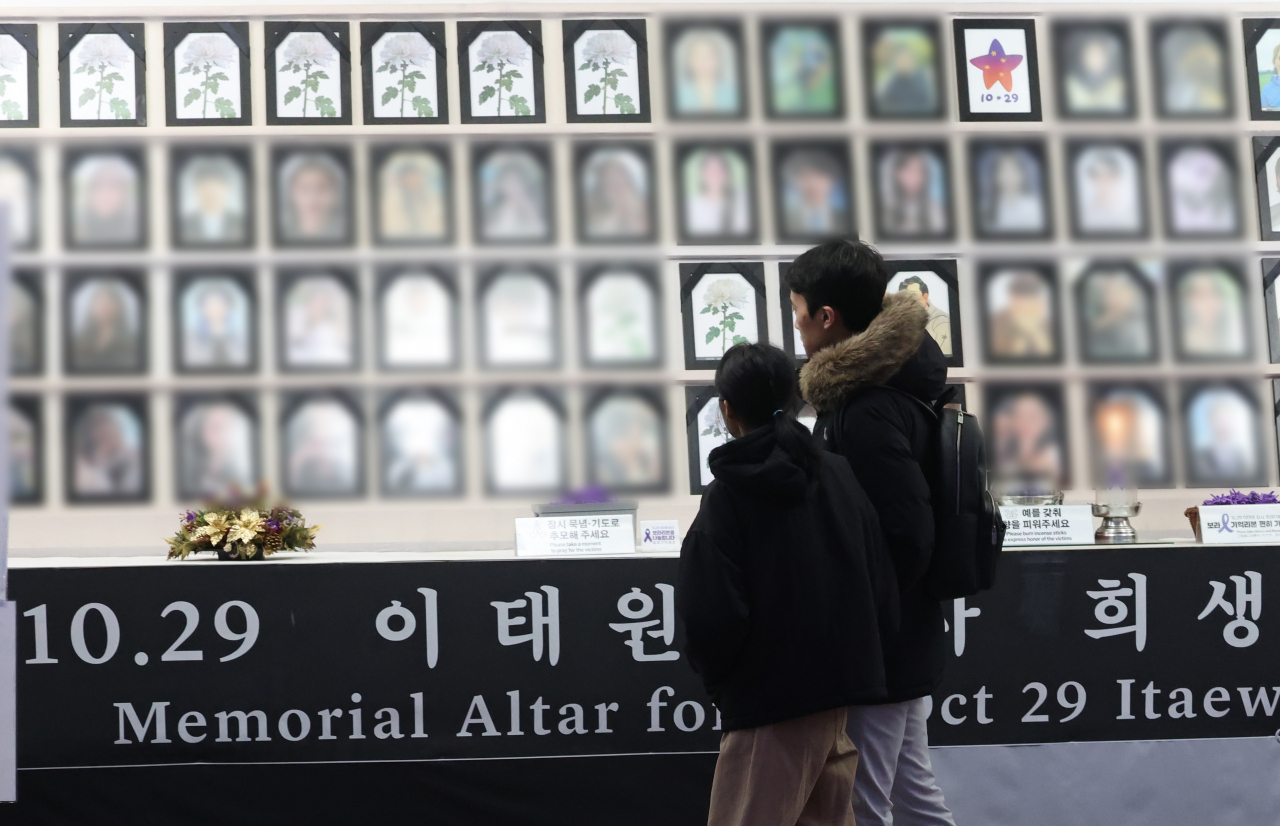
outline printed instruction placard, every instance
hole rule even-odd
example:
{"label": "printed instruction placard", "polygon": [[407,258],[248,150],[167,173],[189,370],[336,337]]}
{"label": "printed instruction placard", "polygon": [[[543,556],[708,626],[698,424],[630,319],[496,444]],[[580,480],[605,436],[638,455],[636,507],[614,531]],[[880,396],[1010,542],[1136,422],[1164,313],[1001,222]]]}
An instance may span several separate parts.
{"label": "printed instruction placard", "polygon": [[634,517],[630,514],[589,514],[591,515],[516,518],[516,555],[522,557],[588,556],[601,555],[634,554],[636,550]]}
{"label": "printed instruction placard", "polygon": [[1235,544],[1243,542],[1280,542],[1280,504],[1258,505],[1199,506],[1202,539],[1205,544]]}
{"label": "printed instruction placard", "polygon": [[1001,506],[1000,510],[1007,527],[1004,543],[1006,547],[1094,544],[1094,527],[1091,507],[1087,505],[1041,505],[1037,506]]}

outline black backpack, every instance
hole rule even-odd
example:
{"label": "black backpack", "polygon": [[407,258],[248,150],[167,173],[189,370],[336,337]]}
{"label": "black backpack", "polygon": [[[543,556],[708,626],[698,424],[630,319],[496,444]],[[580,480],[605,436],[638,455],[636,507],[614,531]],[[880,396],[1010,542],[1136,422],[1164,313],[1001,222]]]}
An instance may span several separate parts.
{"label": "black backpack", "polygon": [[[949,388],[932,406],[904,391],[881,385],[881,389],[906,397],[926,411],[930,420],[936,423],[938,462],[933,478],[928,479],[935,513],[935,546],[924,582],[926,593],[939,600],[969,597],[993,587],[1006,530],[1005,523],[988,488],[984,438],[976,417],[960,408],[947,408],[956,388]],[[842,406],[833,425],[833,434],[837,452],[843,453],[838,441],[842,430],[844,410]]]}

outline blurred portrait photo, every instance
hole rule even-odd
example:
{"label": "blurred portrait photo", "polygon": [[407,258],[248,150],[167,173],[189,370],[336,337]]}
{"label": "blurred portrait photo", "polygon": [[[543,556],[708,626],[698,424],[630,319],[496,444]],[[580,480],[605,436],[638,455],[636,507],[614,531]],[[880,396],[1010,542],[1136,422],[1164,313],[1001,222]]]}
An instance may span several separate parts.
{"label": "blurred portrait photo", "polygon": [[251,191],[245,161],[228,152],[209,151],[196,154],[174,155],[175,195],[178,211],[175,242],[177,246],[246,246],[251,240]]}
{"label": "blurred portrait photo", "polygon": [[1069,183],[1071,187],[1074,230],[1080,237],[1096,237],[1141,236],[1146,230],[1145,199],[1140,150],[1137,145],[1118,142],[1087,142],[1074,144],[1069,148],[1070,166]]}
{"label": "blurred portrait photo", "polygon": [[819,21],[797,22],[765,22],[763,32],[766,57],[765,71],[768,111],[772,117],[783,118],[794,117],[805,118],[838,116],[842,110],[841,89],[841,67],[835,23]]}
{"label": "blurred portrait photo", "polygon": [[1133,267],[1127,265],[1097,264],[1086,270],[1077,282],[1077,309],[1080,315],[1082,359],[1087,362],[1142,362],[1155,360],[1157,351],[1152,290],[1149,281]]}
{"label": "blurred portrait photo", "polygon": [[11,375],[31,375],[39,373],[42,369],[43,337],[43,300],[38,274],[33,272],[17,272],[12,276],[8,297],[9,335],[9,367]]}
{"label": "blurred portrait photo", "polygon": [[1266,479],[1262,463],[1259,413],[1256,400],[1239,385],[1223,382],[1184,389],[1184,437],[1190,486],[1205,486],[1256,484]]}
{"label": "blurred portrait photo", "polygon": [[66,361],[68,371],[78,373],[138,373],[146,370],[145,338],[145,310],[139,281],[124,275],[110,274],[85,274],[68,278],[66,298]]}
{"label": "blurred portrait photo", "polygon": [[545,156],[523,147],[498,148],[481,155],[476,170],[476,189],[472,196],[476,199],[478,240],[485,242],[512,243],[546,243],[552,241],[551,185]]}
{"label": "blurred portrait photo", "polygon": [[336,497],[358,495],[362,480],[361,424],[355,412],[344,400],[329,396],[314,396],[299,400],[287,414],[283,426],[283,464],[282,471],[285,493],[295,496]]}
{"label": "blurred portrait photo", "polygon": [[746,109],[742,78],[741,35],[736,23],[708,23],[668,27],[667,33],[670,88],[669,97],[672,114],[674,118],[741,117]]}
{"label": "blurred portrait photo", "polygon": [[1130,69],[1129,43],[1126,24],[1121,22],[1060,23],[1055,30],[1059,60],[1060,106],[1064,116],[1091,118],[1128,116],[1133,108]]}
{"label": "blurred portrait photo", "polygon": [[847,152],[842,144],[796,144],[774,146],[774,158],[778,204],[779,236],[788,241],[805,241],[852,235],[852,203],[849,184]]}
{"label": "blurred portrait photo", "polygon": [[681,234],[687,243],[706,243],[749,240],[755,236],[754,185],[749,150],[746,146],[709,145],[687,145],[678,149],[678,168],[680,195]]}
{"label": "blurred portrait photo", "polygon": [[440,398],[426,393],[413,393],[399,397],[386,406],[381,421],[382,490],[389,495],[440,495],[459,492],[462,482],[460,458],[460,427],[455,414]]}
{"label": "blurred portrait photo", "polygon": [[255,362],[254,341],[255,308],[251,293],[243,279],[229,274],[210,273],[187,276],[180,282],[177,305],[178,315],[178,367],[184,371],[242,371],[251,369]]}
{"label": "blurred portrait photo", "polygon": [[1061,389],[1055,385],[988,385],[985,405],[988,421],[988,448],[992,469],[997,477],[1008,479],[1033,478],[1047,481],[1059,488],[1066,482],[1066,448]]}
{"label": "blurred portrait photo", "polygon": [[148,488],[146,449],[147,433],[143,410],[144,400],[140,397],[135,399],[112,399],[72,398],[68,403],[69,467],[68,498],[74,501],[113,500],[141,500],[147,498]]}
{"label": "blurred portrait photo", "polygon": [[618,390],[604,394],[590,409],[587,415],[591,482],[611,491],[636,490],[654,490],[663,486],[666,480],[664,417],[655,400],[641,391]]}
{"label": "blurred portrait photo", "polygon": [[280,301],[282,318],[281,363],[285,369],[353,369],[356,365],[357,315],[354,289],[347,279],[334,273],[316,272],[287,276],[283,279]]}
{"label": "blurred portrait photo", "polygon": [[517,494],[537,491],[558,492],[565,484],[564,429],[561,412],[540,393],[529,391],[515,391],[499,399],[488,412],[485,429],[486,463],[489,489],[496,494]]}
{"label": "blurred portrait photo", "polygon": [[1168,453],[1168,419],[1161,392],[1156,388],[1141,384],[1098,385],[1091,388],[1091,412],[1090,431],[1094,461],[1095,484],[1105,485],[1117,478],[1131,480],[1139,486],[1154,486],[1168,484],[1171,480],[1171,465]]}
{"label": "blurred portrait photo", "polygon": [[901,145],[879,144],[872,148],[879,236],[896,240],[946,239],[952,235],[951,205],[945,145]]}
{"label": "blurred portrait photo", "polygon": [[9,150],[0,152],[0,205],[8,210],[9,232],[8,236],[13,249],[26,250],[34,247],[38,236],[38,219],[39,215],[36,184],[33,172],[33,158],[29,154]]}
{"label": "blurred portrait photo", "polygon": [[952,325],[952,305],[953,295],[950,286],[934,272],[922,270],[918,271],[900,271],[890,277],[886,290],[887,294],[905,292],[915,296],[928,312],[926,331],[938,344],[944,355],[951,356],[953,352]]}
{"label": "blurred portrait photo", "polygon": [[329,246],[349,243],[351,235],[351,196],[347,166],[337,160],[336,153],[331,151],[296,149],[276,153],[276,208],[277,242],[287,246]]}
{"label": "blurred portrait photo", "polygon": [[1207,236],[1233,236],[1238,233],[1240,224],[1234,162],[1228,157],[1229,147],[1205,143],[1166,146],[1164,176],[1168,229],[1171,235],[1192,237]]}
{"label": "blurred portrait photo", "polygon": [[1192,361],[1215,360],[1243,360],[1249,357],[1248,325],[1242,281],[1238,273],[1225,264],[1175,266],[1172,280],[1177,351],[1182,359]]}
{"label": "blurred portrait photo", "polygon": [[259,481],[256,467],[257,447],[256,422],[244,405],[230,398],[204,398],[194,397],[180,405],[178,424],[178,461],[179,496],[186,499],[216,499],[251,492]]}
{"label": "blurred portrait photo", "polygon": [[648,148],[630,144],[586,144],[577,146],[577,184],[580,240],[589,243],[633,243],[651,240],[655,234],[654,221],[654,203],[651,158]]}
{"label": "blurred portrait photo", "polygon": [[104,150],[71,156],[67,175],[69,203],[68,207],[69,223],[68,243],[73,247],[139,247],[145,242],[143,204],[144,190],[141,171],[132,156],[126,153]]}
{"label": "blurred portrait photo", "polygon": [[584,330],[583,353],[587,364],[593,366],[618,366],[655,364],[658,360],[660,347],[658,331],[660,309],[655,282],[639,271],[622,265],[611,265],[589,276],[583,291],[582,312]]}
{"label": "blurred portrait photo", "polygon": [[1050,269],[1045,266],[1021,265],[988,265],[981,275],[981,285],[987,346],[987,360],[998,363],[1040,363],[1060,361],[1059,340],[1059,313],[1056,284]]}
{"label": "blurred portrait photo", "polygon": [[14,503],[31,503],[40,501],[42,497],[42,470],[43,460],[41,444],[41,429],[39,400],[35,397],[10,397],[8,427],[9,433],[9,500]]}
{"label": "blurred portrait photo", "polygon": [[1155,76],[1160,110],[1164,115],[1174,117],[1225,117],[1231,109],[1225,34],[1219,25],[1205,22],[1184,21],[1156,26],[1153,32],[1153,43],[1156,65]]}
{"label": "blurred portrait photo", "polygon": [[1040,237],[1051,233],[1043,144],[993,144],[977,143],[971,148],[976,200],[975,206],[976,230],[980,237],[1002,238],[1013,237]]}
{"label": "blurred portrait photo", "polygon": [[870,86],[868,98],[872,116],[883,118],[913,118],[938,116],[942,110],[939,86],[937,28],[932,24],[904,22],[884,24],[869,22],[864,27],[864,46],[867,59],[867,75]]}
{"label": "blurred portrait photo", "polygon": [[438,151],[422,149],[402,148],[374,155],[376,183],[374,198],[377,205],[376,231],[378,240],[383,243],[406,244],[418,243],[425,244],[445,242],[451,234],[448,173],[443,154]]}
{"label": "blurred portrait photo", "polygon": [[512,268],[499,271],[481,285],[480,303],[483,363],[491,367],[550,367],[558,360],[558,329],[556,292],[548,278],[532,269]]}
{"label": "blurred portrait photo", "polygon": [[440,275],[425,269],[411,269],[390,275],[384,282],[380,298],[378,328],[381,338],[383,364],[392,369],[440,368],[452,365],[456,360],[455,346],[456,336],[455,326],[456,306],[453,292]]}

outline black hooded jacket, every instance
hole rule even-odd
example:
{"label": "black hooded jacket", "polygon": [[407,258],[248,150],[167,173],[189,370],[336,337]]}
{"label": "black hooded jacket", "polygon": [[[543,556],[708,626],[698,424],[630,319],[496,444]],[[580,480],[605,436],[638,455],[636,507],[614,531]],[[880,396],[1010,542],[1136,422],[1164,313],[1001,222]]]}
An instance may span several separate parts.
{"label": "black hooded jacket", "polygon": [[700,510],[684,541],[680,557],[676,604],[686,631],[685,652],[721,713],[724,731],[754,728],[846,706],[883,701],[885,691],[878,609],[887,623],[896,620],[896,588],[873,509],[845,460],[824,452],[817,486],[810,487],[801,468],[778,444],[773,423],[713,450],[708,461],[716,477],[703,494]]}
{"label": "black hooded jacket", "polygon": [[[928,314],[914,297],[900,293],[886,298],[884,308],[864,332],[815,353],[801,373],[802,393],[820,414],[814,432],[828,450],[838,447],[861,482],[878,515],[893,562],[900,591],[901,625],[884,639],[888,702],[901,702],[929,695],[940,685],[947,655],[942,603],[925,594],[922,581],[930,563],[934,544],[934,517],[928,481],[936,464],[935,420],[905,393],[930,404],[944,392],[947,375],[946,359],[935,341],[924,333]],[[838,438],[832,431],[838,418],[843,426]]]}

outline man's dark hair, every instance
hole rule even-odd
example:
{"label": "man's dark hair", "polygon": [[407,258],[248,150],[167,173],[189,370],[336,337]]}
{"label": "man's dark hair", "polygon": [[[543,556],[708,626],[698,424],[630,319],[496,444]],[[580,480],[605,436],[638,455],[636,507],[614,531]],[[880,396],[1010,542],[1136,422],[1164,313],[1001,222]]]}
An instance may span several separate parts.
{"label": "man's dark hair", "polygon": [[790,290],[804,297],[811,314],[820,307],[829,306],[838,312],[846,328],[855,333],[863,332],[881,309],[889,278],[883,258],[873,247],[860,241],[834,240],[810,249],[792,263],[786,274],[786,285]]}
{"label": "man's dark hair", "polygon": [[898,292],[903,291],[913,284],[918,285],[921,293],[927,296],[929,293],[929,289],[925,281],[918,276],[912,276],[903,280],[899,286]]}

